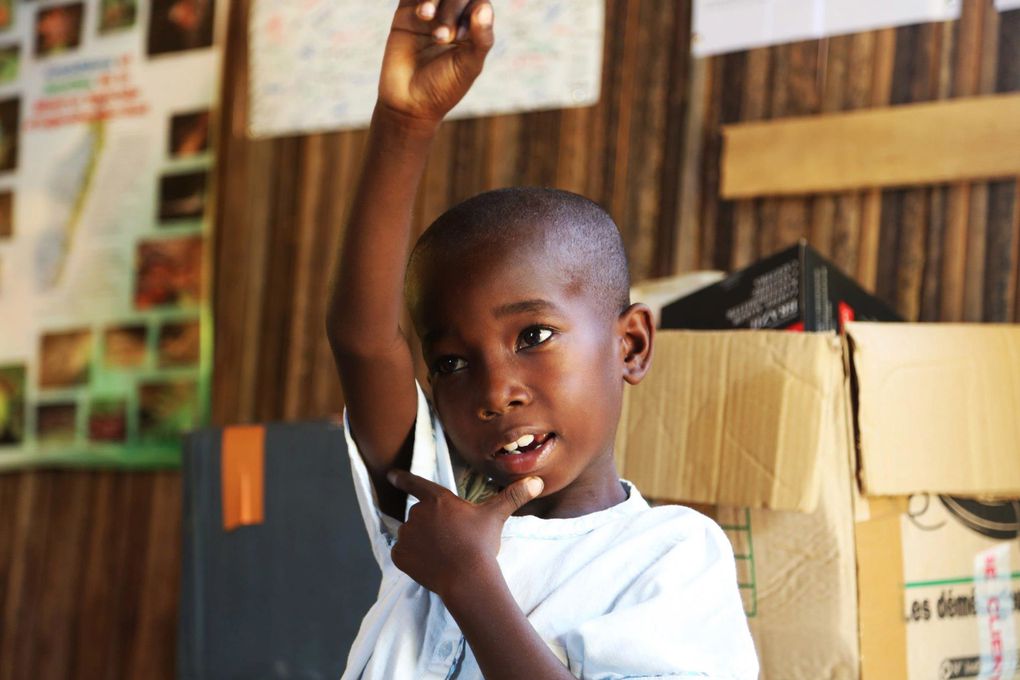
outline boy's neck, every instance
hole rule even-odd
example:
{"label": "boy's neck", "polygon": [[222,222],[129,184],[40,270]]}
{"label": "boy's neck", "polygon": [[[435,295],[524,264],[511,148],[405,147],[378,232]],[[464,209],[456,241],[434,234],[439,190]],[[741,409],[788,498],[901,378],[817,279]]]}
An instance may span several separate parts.
{"label": "boy's neck", "polygon": [[597,462],[593,467],[588,469],[583,477],[576,480],[567,487],[555,493],[535,499],[521,508],[515,515],[520,516],[534,516],[544,519],[564,519],[575,518],[610,508],[627,500],[628,494],[620,479],[614,460],[611,455]]}

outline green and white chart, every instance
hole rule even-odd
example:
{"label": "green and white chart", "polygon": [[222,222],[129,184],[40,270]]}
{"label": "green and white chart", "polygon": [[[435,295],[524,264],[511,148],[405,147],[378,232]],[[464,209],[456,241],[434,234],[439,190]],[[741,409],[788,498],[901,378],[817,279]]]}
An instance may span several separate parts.
{"label": "green and white chart", "polygon": [[181,433],[202,424],[208,416],[212,329],[209,300],[213,155],[210,148],[211,117],[218,98],[221,56],[216,35],[225,0],[92,0],[69,2],[0,0],[0,470],[42,464],[142,467],[178,463]]}

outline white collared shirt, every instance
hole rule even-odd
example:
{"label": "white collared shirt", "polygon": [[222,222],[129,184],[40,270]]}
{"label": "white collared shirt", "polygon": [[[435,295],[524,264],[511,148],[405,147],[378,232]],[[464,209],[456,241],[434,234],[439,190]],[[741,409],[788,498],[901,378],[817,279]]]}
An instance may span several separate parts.
{"label": "white collared shirt", "polygon": [[[758,677],[758,665],[739,594],[732,549],[722,530],[707,517],[682,506],[650,507],[633,485],[625,482],[629,492],[627,500],[613,507],[572,519],[543,519],[532,516],[511,516],[504,526],[498,560],[511,592],[533,627],[576,677],[591,680],[710,678],[714,680],[751,680]],[[458,626],[439,598],[395,567],[389,555],[394,540],[393,520],[380,512],[369,475],[352,438],[345,415],[345,430],[357,497],[376,558],[383,572],[378,599],[364,618],[341,680],[483,680],[478,665]],[[419,387],[411,471],[456,492],[455,475],[442,427]]]}

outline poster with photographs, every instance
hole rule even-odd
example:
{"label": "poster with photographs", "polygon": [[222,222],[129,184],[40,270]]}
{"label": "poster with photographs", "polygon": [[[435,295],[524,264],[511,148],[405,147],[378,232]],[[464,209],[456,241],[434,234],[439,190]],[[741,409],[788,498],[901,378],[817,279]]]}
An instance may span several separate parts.
{"label": "poster with photographs", "polygon": [[202,425],[208,416],[211,369],[210,255],[214,165],[210,135],[218,97],[225,0],[0,0],[0,471],[36,465],[164,466],[179,463],[181,434]]}

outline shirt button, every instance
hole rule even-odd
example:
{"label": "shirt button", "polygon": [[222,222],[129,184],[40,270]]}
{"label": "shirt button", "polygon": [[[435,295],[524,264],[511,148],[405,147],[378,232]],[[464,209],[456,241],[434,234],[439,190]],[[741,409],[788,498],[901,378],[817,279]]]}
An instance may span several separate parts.
{"label": "shirt button", "polygon": [[437,652],[438,656],[443,658],[447,657],[451,655],[453,651],[453,643],[448,640],[441,644]]}

